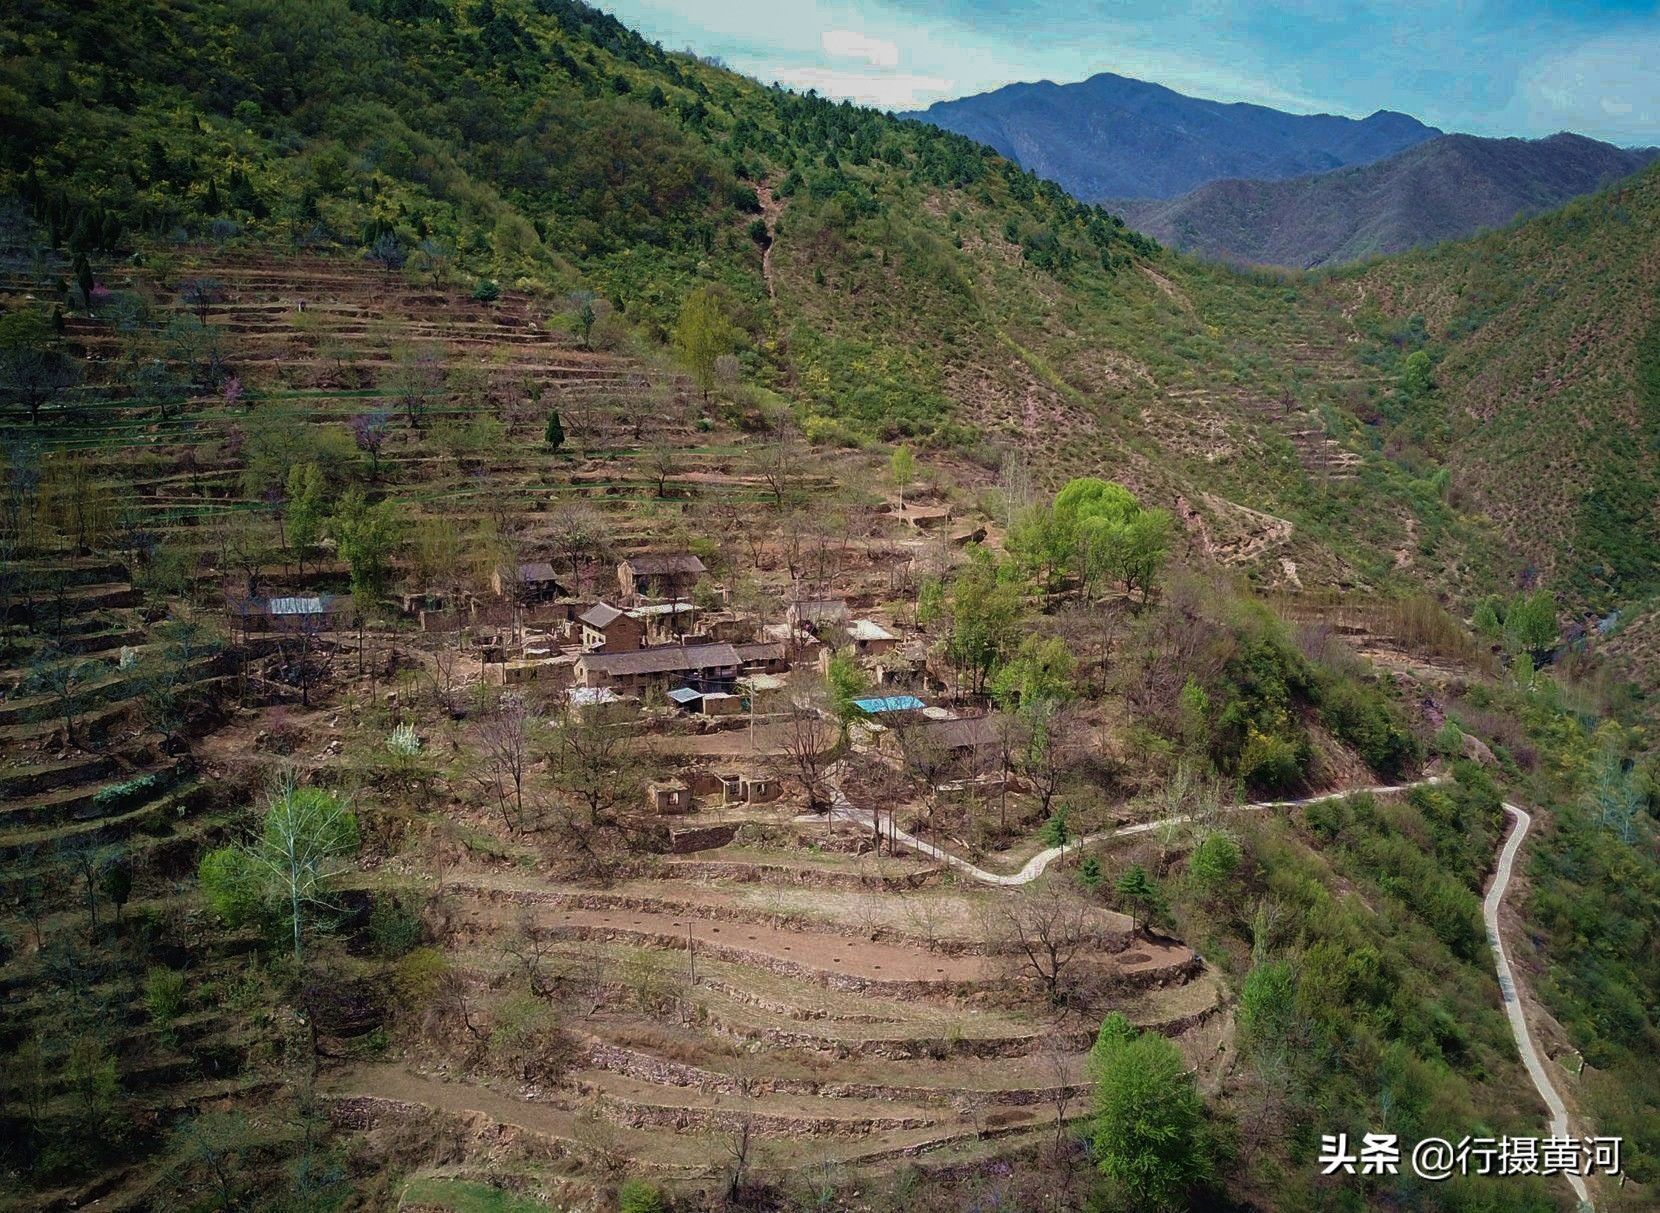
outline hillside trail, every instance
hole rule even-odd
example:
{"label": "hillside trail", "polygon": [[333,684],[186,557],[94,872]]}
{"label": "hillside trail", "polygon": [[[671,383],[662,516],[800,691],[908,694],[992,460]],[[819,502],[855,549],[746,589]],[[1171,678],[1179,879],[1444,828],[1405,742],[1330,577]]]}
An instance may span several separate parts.
{"label": "hillside trail", "polygon": [[[1494,956],[1503,1005],[1519,1052],[1530,1078],[1550,1113],[1550,1134],[1559,1138],[1571,1135],[1566,1106],[1553,1083],[1532,1038],[1499,928],[1499,916],[1513,874],[1515,859],[1531,824],[1531,814],[1507,801],[1502,807],[1516,822],[1504,842],[1483,906],[1486,931]],[[1053,862],[1071,851],[1108,839],[1148,833],[1172,825],[1190,824],[1198,819],[1191,813],[1096,832],[1037,853],[1016,874],[993,873],[891,825],[887,831],[897,843],[932,857],[984,884],[1007,887],[1022,886],[1035,881]],[[1449,782],[1449,775],[1436,775],[1406,783],[1345,790],[1304,798],[1246,803],[1229,807],[1224,812],[1265,811],[1303,806],[1363,794],[1389,794]],[[832,815],[874,829],[873,815],[849,803],[837,782],[831,781]],[[1566,1177],[1583,1210],[1595,1211],[1583,1177],[1569,1173]]]}
{"label": "hillside trail", "polygon": [[772,191],[770,183],[759,183],[756,190],[767,232],[767,240],[762,250],[762,275],[769,299],[775,302],[777,297],[776,283],[772,265],[772,255],[776,243],[778,222],[785,205]]}
{"label": "hillside trail", "polygon": [[[1570,1125],[1565,1103],[1556,1089],[1533,1040],[1500,929],[1499,917],[1512,875],[1516,856],[1531,825],[1531,815],[1519,806],[1507,802],[1502,806],[1515,822],[1503,845],[1493,879],[1483,902],[1483,914],[1489,945],[1494,955],[1504,1009],[1524,1065],[1550,1116],[1550,1134],[1555,1137],[1570,1137]],[[1566,1177],[1583,1210],[1595,1210],[1586,1183],[1580,1175],[1567,1173]]]}
{"label": "hillside trail", "polygon": [[[1038,879],[1055,860],[1077,849],[1105,840],[1151,832],[1172,825],[1191,824],[1200,819],[1193,814],[1182,814],[1087,834],[1062,845],[1052,846],[1033,856],[1016,874],[1006,874],[991,872],[890,824],[883,832],[900,845],[929,856],[982,883],[1005,887],[1026,885]],[[1408,783],[1342,790],[1303,798],[1245,803],[1224,808],[1223,813],[1259,811],[1298,807],[1363,794],[1390,794],[1446,782],[1449,776],[1437,775]],[[870,829],[875,829],[871,812],[856,807],[848,801],[836,782],[831,781],[832,815]]]}

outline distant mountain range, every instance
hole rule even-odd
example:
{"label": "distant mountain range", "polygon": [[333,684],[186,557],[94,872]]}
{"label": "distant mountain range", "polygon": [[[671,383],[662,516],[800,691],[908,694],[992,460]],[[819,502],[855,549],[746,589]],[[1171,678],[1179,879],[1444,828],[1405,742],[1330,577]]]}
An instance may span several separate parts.
{"label": "distant mountain range", "polygon": [[1294,115],[1263,106],[1196,99],[1161,86],[1105,72],[1078,83],[1017,83],[988,93],[938,103],[921,112],[903,115],[933,124],[985,143],[1033,172],[1053,180],[1082,200],[1172,198],[1215,180],[1227,178],[1280,179],[1370,163],[1437,137],[1442,132],[1405,115],[1384,110],[1360,120],[1330,115]]}
{"label": "distant mountain range", "polygon": [[1112,201],[1107,204],[1134,226],[1175,247],[1209,258],[1235,262],[1305,268],[1348,262],[1468,235],[1504,225],[1520,215],[1543,212],[1637,172],[1660,155],[1660,149],[1624,149],[1576,135],[1560,134],[1537,140],[1442,136],[1367,165],[1283,180],[1218,180],[1174,199]]}

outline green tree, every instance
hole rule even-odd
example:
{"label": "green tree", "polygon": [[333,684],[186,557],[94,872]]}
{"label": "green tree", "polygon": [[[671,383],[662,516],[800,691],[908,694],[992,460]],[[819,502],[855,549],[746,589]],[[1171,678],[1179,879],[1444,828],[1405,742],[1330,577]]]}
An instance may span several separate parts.
{"label": "green tree", "polygon": [[393,502],[385,501],[370,506],[360,490],[352,489],[344,495],[331,517],[330,526],[340,555],[349,565],[352,594],[361,601],[374,602],[384,594],[389,573],[391,555],[401,535],[401,525]]}
{"label": "green tree", "polygon": [[1475,609],[1472,619],[1473,628],[1481,635],[1491,640],[1498,640],[1503,634],[1503,602],[1496,597],[1490,596],[1481,601]]}
{"label": "green tree", "polygon": [[1519,595],[1506,612],[1504,623],[1506,644],[1512,653],[1525,653],[1531,656],[1536,666],[1542,663],[1556,643],[1558,636],[1556,601],[1549,591],[1541,589],[1531,594]]}
{"label": "green tree", "polygon": [[870,679],[849,653],[836,653],[826,667],[826,683],[831,707],[839,723],[839,737],[844,740],[852,723],[865,717],[866,713],[854,701],[868,689]]}
{"label": "green tree", "polygon": [[1173,520],[1167,511],[1143,508],[1131,492],[1120,485],[1089,476],[1072,480],[1057,494],[1053,505],[1055,544],[1065,543],[1083,592],[1090,594],[1103,578],[1120,581],[1126,592],[1146,600],[1167,555],[1173,535]]}
{"label": "green tree", "polygon": [[1072,698],[1077,662],[1067,644],[1061,638],[1029,635],[1022,640],[1016,653],[999,668],[990,682],[990,693],[1000,707],[1009,710],[1043,703],[1053,705],[1064,703]]}
{"label": "green tree", "polygon": [[953,582],[950,599],[950,628],[946,645],[948,658],[967,677],[973,694],[982,694],[992,673],[1017,642],[1023,607],[1019,587],[999,577],[997,568],[989,556],[982,553],[976,555]]}
{"label": "green tree", "polygon": [[79,380],[79,368],[64,351],[57,333],[47,316],[35,309],[22,309],[0,315],[0,397],[26,407],[31,425],[37,424],[41,409]]}
{"label": "green tree", "polygon": [[903,510],[906,491],[915,478],[916,471],[915,458],[909,446],[902,444],[895,447],[890,455],[889,470],[898,492],[900,506]]}
{"label": "green tree", "polygon": [[1114,890],[1131,915],[1133,928],[1144,929],[1161,904],[1161,898],[1158,888],[1142,865],[1136,863],[1122,874],[1115,883]]}
{"label": "green tree", "polygon": [[307,920],[317,909],[329,906],[326,883],[343,860],[357,852],[359,836],[356,818],[342,798],[326,789],[289,785],[280,789],[270,800],[261,834],[249,843],[221,848],[205,855],[199,865],[198,876],[210,906],[234,927],[257,919],[264,913],[273,914],[291,937],[295,963],[303,963],[302,943]]}
{"label": "green tree", "polygon": [[120,1089],[116,1059],[105,1039],[91,1031],[73,1038],[63,1062],[61,1078],[71,1097],[71,1107],[84,1141],[99,1141],[107,1134],[119,1132],[116,1115]]}
{"label": "green tree", "polygon": [[715,382],[717,359],[735,349],[739,333],[728,317],[720,295],[715,289],[706,286],[693,291],[686,299],[681,309],[674,333],[674,346],[690,369],[706,400]]}
{"label": "green tree", "polygon": [[1189,871],[1195,881],[1207,894],[1214,895],[1220,892],[1232,878],[1241,861],[1241,852],[1237,843],[1225,833],[1213,830],[1203,838],[1194,849],[1189,861]]}
{"label": "green tree", "polygon": [[1014,520],[1009,530],[1005,546],[1010,556],[1023,573],[1034,580],[1047,600],[1056,593],[1064,570],[1074,562],[1077,551],[1077,532],[1072,520],[1050,506],[1036,504],[1021,512]]}
{"label": "green tree", "polygon": [[1137,1032],[1117,1012],[1105,1021],[1091,1054],[1096,1110],[1090,1134],[1098,1167],[1127,1207],[1161,1213],[1188,1208],[1192,1193],[1209,1176],[1208,1151],[1201,1101],[1177,1045],[1154,1032]]}
{"label": "green tree", "polygon": [[1066,846],[1073,838],[1069,822],[1069,811],[1065,805],[1057,805],[1045,822],[1041,833],[1042,839],[1047,846],[1053,847]]}
{"label": "green tree", "polygon": [[305,561],[315,548],[322,536],[325,520],[325,489],[323,477],[317,464],[313,462],[292,467],[288,476],[286,487],[287,506],[286,510],[287,538],[294,553],[299,572],[303,575]]}
{"label": "green tree", "polygon": [[1178,710],[1182,742],[1190,754],[1203,755],[1209,751],[1211,740],[1211,700],[1203,685],[1190,676],[1187,680],[1178,698]]}
{"label": "green tree", "polygon": [[566,435],[559,412],[556,408],[549,413],[544,433],[544,442],[550,451],[557,451],[561,449],[566,439]]}
{"label": "green tree", "polygon": [[1400,383],[1401,391],[1410,400],[1417,400],[1429,392],[1433,386],[1432,376],[1433,366],[1431,358],[1427,351],[1421,349],[1414,351],[1404,361]]}
{"label": "green tree", "polygon": [[568,298],[571,310],[571,321],[573,329],[584,347],[589,346],[592,331],[599,314],[596,307],[597,298],[594,292],[589,290],[579,290],[571,293]]}

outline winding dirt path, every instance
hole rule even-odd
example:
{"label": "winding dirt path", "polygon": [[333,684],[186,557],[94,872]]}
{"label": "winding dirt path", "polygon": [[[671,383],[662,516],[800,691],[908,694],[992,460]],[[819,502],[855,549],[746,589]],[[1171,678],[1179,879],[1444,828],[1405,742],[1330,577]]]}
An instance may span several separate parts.
{"label": "winding dirt path", "polygon": [[[1503,807],[1515,822],[1502,848],[1492,881],[1483,902],[1483,913],[1489,944],[1494,955],[1503,1004],[1517,1047],[1529,1076],[1544,1102],[1550,1115],[1550,1134],[1557,1137],[1570,1136],[1570,1125],[1565,1103],[1553,1084],[1542,1057],[1534,1044],[1500,929],[1499,917],[1512,875],[1515,860],[1531,824],[1531,814],[1516,805],[1506,802]],[[1582,1176],[1568,1173],[1566,1177],[1583,1209],[1595,1209]]]}
{"label": "winding dirt path", "polygon": [[[1012,874],[991,872],[896,827],[889,826],[883,831],[899,844],[942,861],[958,871],[983,883],[999,886],[1021,886],[1033,882],[1057,859],[1075,850],[1107,839],[1143,834],[1171,825],[1192,823],[1195,819],[1192,815],[1177,815],[1151,821],[1123,826],[1082,836],[1066,844],[1045,849],[1032,857],[1019,872]],[[1446,782],[1448,776],[1438,775],[1407,783],[1352,789],[1295,799],[1245,803],[1227,808],[1223,812],[1265,811],[1296,807],[1363,794],[1388,794]],[[832,811],[836,817],[873,829],[872,814],[851,804],[836,784],[831,783]]]}
{"label": "winding dirt path", "polygon": [[[1512,877],[1516,858],[1532,822],[1529,812],[1507,801],[1502,806],[1515,823],[1504,842],[1483,906],[1484,922],[1495,962],[1504,1007],[1521,1059],[1550,1116],[1550,1134],[1559,1137],[1571,1136],[1568,1111],[1533,1040],[1500,930],[1499,917]],[[1094,833],[1039,852],[1016,874],[991,872],[895,827],[890,827],[893,838],[900,844],[941,861],[974,879],[995,886],[1023,886],[1035,880],[1057,859],[1074,850],[1107,839],[1148,833],[1172,824],[1187,824],[1194,820],[1191,815],[1180,815]],[[1247,803],[1231,807],[1227,812],[1258,811],[1291,808],[1355,795],[1392,793],[1447,782],[1448,776],[1433,776],[1409,783],[1348,790],[1299,799]],[[851,805],[836,784],[831,786],[834,815],[872,829],[872,815]],[[1594,1210],[1587,1185],[1581,1175],[1565,1175],[1583,1210]]]}

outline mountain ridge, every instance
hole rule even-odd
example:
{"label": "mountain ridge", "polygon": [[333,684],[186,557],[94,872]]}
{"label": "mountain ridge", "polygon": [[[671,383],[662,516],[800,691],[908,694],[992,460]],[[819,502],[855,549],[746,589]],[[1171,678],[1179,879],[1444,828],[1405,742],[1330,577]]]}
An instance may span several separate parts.
{"label": "mountain ridge", "polygon": [[1188,253],[1228,262],[1302,268],[1344,263],[1471,235],[1507,224],[1522,216],[1541,213],[1635,173],[1660,155],[1657,148],[1626,149],[1566,131],[1540,139],[1486,138],[1464,134],[1443,135],[1373,163],[1276,181],[1228,179],[1211,182],[1177,198],[1153,201],[1128,199],[1108,203],[1134,226]]}
{"label": "mountain ridge", "polygon": [[1361,120],[1333,114],[1294,114],[1251,102],[1222,102],[1189,96],[1163,85],[1105,72],[1074,83],[1014,83],[990,92],[944,102],[898,116],[929,123],[983,142],[1040,176],[1053,180],[1080,199],[1173,197],[1211,180],[1229,177],[1286,177],[1380,159],[1443,133],[1405,114],[1383,108]]}

